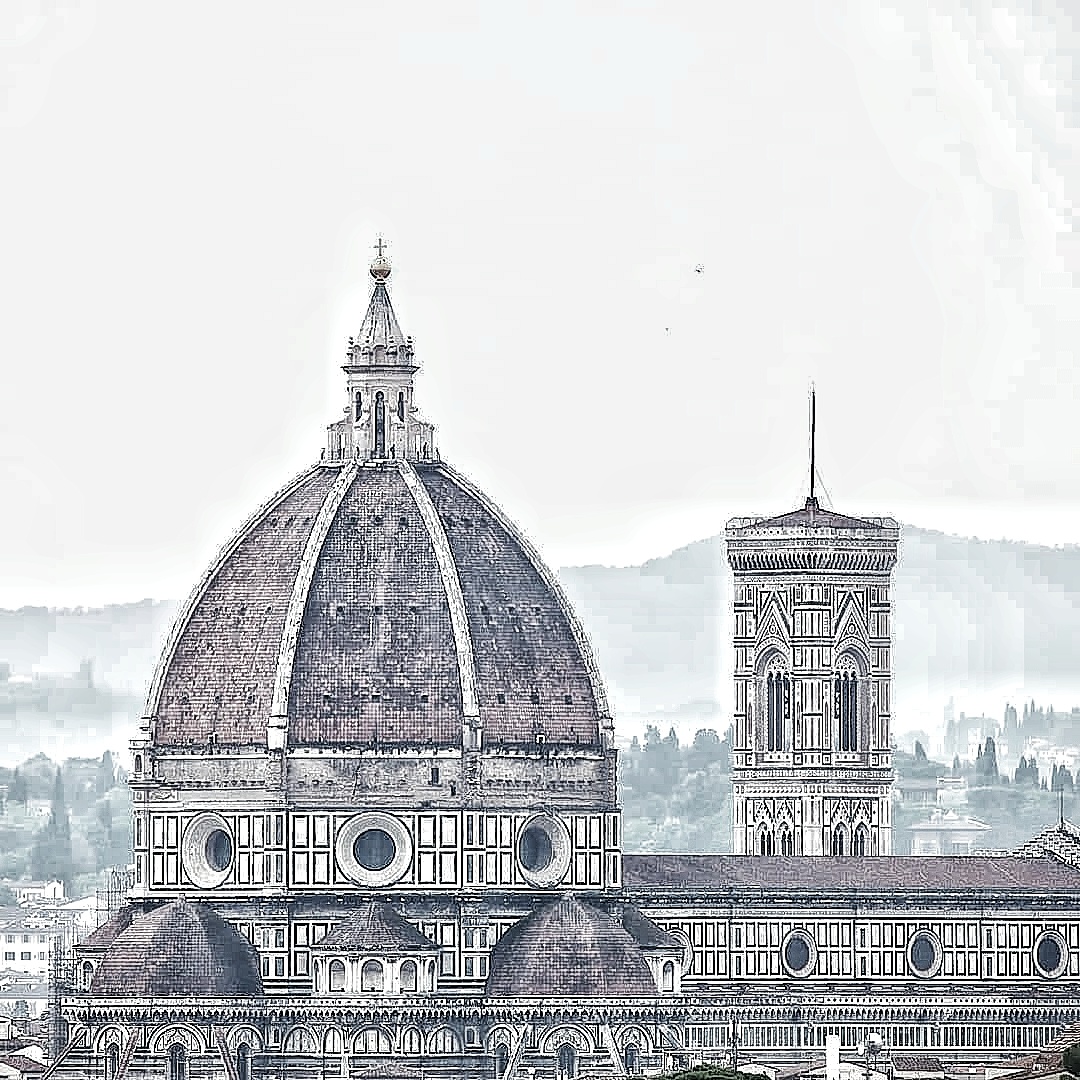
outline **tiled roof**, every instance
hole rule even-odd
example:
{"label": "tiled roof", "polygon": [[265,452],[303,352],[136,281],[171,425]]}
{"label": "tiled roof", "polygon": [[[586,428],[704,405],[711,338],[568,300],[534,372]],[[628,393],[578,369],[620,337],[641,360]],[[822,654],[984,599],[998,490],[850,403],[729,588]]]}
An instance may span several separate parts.
{"label": "tiled roof", "polygon": [[547,904],[518,922],[499,939],[491,953],[490,972],[484,993],[490,998],[535,997],[657,997],[656,986],[640,947],[616,918],[596,909],[569,894]]}
{"label": "tiled roof", "polygon": [[599,678],[590,673],[591,654],[576,643],[567,601],[546,583],[519,536],[502,524],[489,506],[469,492],[443,468],[417,468],[447,534],[461,581],[475,658],[479,703],[486,743],[533,742],[541,732],[547,741],[595,745],[599,739],[599,716],[605,710]]}
{"label": "tiled roof", "polygon": [[404,344],[406,340],[393,309],[390,299],[388,289],[384,281],[376,281],[356,341],[360,345],[379,345]]}
{"label": "tiled roof", "polygon": [[134,907],[130,905],[121,908],[118,912],[87,936],[79,945],[79,949],[99,949],[108,947],[131,923],[135,913]]}
{"label": "tiled roof", "polygon": [[1080,828],[1065,819],[1046,829],[1016,849],[1015,854],[1024,857],[1051,857],[1056,858],[1072,866],[1080,867]]}
{"label": "tiled roof", "polygon": [[159,701],[148,701],[148,713],[156,717],[155,743],[167,746],[205,745],[212,731],[222,745],[265,745],[280,641],[300,560],[320,506],[337,476],[336,468],[315,468],[256,520],[250,523],[212,578],[184,622],[161,682]]}
{"label": "tiled roof", "polygon": [[262,991],[258,954],[251,944],[207,905],[176,901],[134,918],[130,926],[115,939],[94,974],[90,992],[93,996],[133,998],[189,996],[216,997],[258,996]]}
{"label": "tiled roof", "polygon": [[906,1072],[931,1073],[938,1073],[943,1072],[943,1066],[940,1060],[935,1057],[914,1055],[902,1055],[892,1054],[890,1059],[895,1071]]}
{"label": "tiled roof", "polygon": [[654,896],[687,889],[735,893],[752,890],[787,893],[840,891],[889,892],[1000,890],[1040,892],[1045,891],[1071,892],[1080,889],[1080,871],[1053,860],[1007,856],[881,856],[840,858],[805,856],[773,857],[722,855],[623,855],[623,880],[640,904]]}
{"label": "tiled roof", "polygon": [[18,1070],[25,1075],[36,1075],[44,1072],[46,1068],[45,1064],[25,1055],[18,1054],[0,1055],[0,1063]]}
{"label": "tiled roof", "polygon": [[898,529],[898,524],[890,519],[864,519],[841,514],[820,507],[816,499],[808,498],[804,506],[792,511],[766,518],[746,519],[737,519],[729,525],[729,529],[787,529],[791,528],[806,529],[863,530],[879,531],[885,528]]}
{"label": "tiled roof", "polygon": [[622,926],[643,950],[660,950],[681,951],[682,947],[680,943],[632,905],[626,905],[622,912]]}
{"label": "tiled roof", "polygon": [[382,901],[373,901],[361,905],[340,920],[334,928],[314,945],[315,949],[356,952],[394,954],[439,951],[439,947]]}
{"label": "tiled roof", "polygon": [[[405,463],[393,461],[355,468],[320,545],[313,525],[343,474],[340,467],[322,466],[310,470],[253,519],[232,542],[178,622],[146,707],[158,747],[205,747],[212,732],[219,746],[264,746],[275,686],[287,674],[287,729],[290,745],[460,745],[464,716],[461,656],[472,655],[464,671],[475,674],[476,694],[486,744],[533,744],[541,734],[548,743],[596,747],[607,702],[591,651],[555,579],[497,508],[444,465],[416,465],[417,481],[404,475]],[[451,551],[443,568],[414,491],[427,491]],[[444,566],[456,571],[464,604],[458,635],[467,627],[472,653],[456,638]],[[282,646],[289,609],[300,623],[295,652]],[[301,565],[307,548],[310,587]]]}

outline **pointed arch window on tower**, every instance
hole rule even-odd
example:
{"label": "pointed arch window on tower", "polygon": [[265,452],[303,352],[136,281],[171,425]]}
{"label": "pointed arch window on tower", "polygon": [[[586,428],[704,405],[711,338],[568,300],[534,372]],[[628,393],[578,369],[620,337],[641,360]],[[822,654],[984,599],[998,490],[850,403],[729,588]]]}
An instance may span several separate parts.
{"label": "pointed arch window on tower", "polygon": [[846,838],[844,826],[840,825],[834,828],[832,835],[831,849],[834,856],[844,856],[846,853]]}
{"label": "pointed arch window on tower", "polygon": [[843,752],[853,752],[858,750],[858,712],[859,680],[856,670],[844,670],[834,678],[834,709],[838,724],[838,749]]}
{"label": "pointed arch window on tower", "polygon": [[404,421],[405,417],[405,395],[403,391],[399,391],[397,402],[397,416],[400,421]]}
{"label": "pointed arch window on tower", "polygon": [[791,714],[791,681],[789,675],[781,670],[773,670],[768,673],[766,681],[766,750],[771,751],[782,751],[786,749],[786,731]]}
{"label": "pointed arch window on tower", "polygon": [[362,410],[362,395],[360,391],[356,391],[354,399],[354,419],[357,423],[361,420]]}
{"label": "pointed arch window on tower", "polygon": [[791,856],[794,854],[792,833],[785,828],[780,832],[779,843],[779,854],[783,856]]}
{"label": "pointed arch window on tower", "polygon": [[763,829],[760,834],[758,847],[760,856],[770,856],[774,854],[774,839],[772,833],[766,829]]}
{"label": "pointed arch window on tower", "polygon": [[852,839],[852,856],[865,856],[867,853],[868,839],[868,833],[866,827],[861,824],[854,831]]}
{"label": "pointed arch window on tower", "polygon": [[382,391],[378,391],[375,396],[374,450],[374,456],[381,458],[386,456],[386,413],[385,396]]}

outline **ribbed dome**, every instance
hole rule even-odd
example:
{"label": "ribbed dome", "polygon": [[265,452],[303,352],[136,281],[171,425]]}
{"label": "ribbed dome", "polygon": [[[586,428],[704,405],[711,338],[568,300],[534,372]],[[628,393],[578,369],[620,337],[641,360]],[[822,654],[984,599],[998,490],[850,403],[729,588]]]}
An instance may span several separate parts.
{"label": "ribbed dome", "polygon": [[396,460],[316,465],[281,491],[253,517],[210,568],[177,620],[158,667],[147,703],[152,739],[157,746],[265,746],[272,717],[291,746],[391,745],[460,746],[464,719],[480,717],[486,745],[535,743],[539,733],[547,743],[598,746],[602,719],[609,711],[588,644],[554,577],[496,506],[446,465]]}
{"label": "ribbed dome", "polygon": [[657,988],[640,947],[616,918],[599,911],[569,894],[535,911],[508,930],[493,948],[485,994],[490,998],[535,997],[656,997]]}
{"label": "ribbed dome", "polygon": [[90,990],[92,996],[135,998],[174,997],[249,997],[263,994],[258,955],[254,947],[235,929],[206,905],[176,901],[134,918],[129,927],[115,938],[94,974]]}

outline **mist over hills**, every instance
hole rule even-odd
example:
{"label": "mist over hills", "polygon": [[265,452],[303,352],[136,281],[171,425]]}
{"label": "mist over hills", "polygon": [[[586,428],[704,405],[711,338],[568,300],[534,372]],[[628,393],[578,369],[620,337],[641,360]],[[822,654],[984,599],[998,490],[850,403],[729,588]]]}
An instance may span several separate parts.
{"label": "mist over hills", "polygon": [[[896,728],[936,731],[941,727],[941,703],[954,694],[958,708],[1000,715],[1006,696],[1015,701],[1032,697],[1066,708],[1080,701],[1080,547],[1048,548],[1016,542],[967,539],[905,526],[896,578],[894,651]],[[634,567],[582,566],[561,569],[560,576],[594,643],[623,733],[634,734],[646,722],[669,724],[691,735],[698,726],[726,727],[731,683],[729,589],[723,539],[715,535]],[[14,673],[74,671],[82,660],[93,657],[96,682],[137,698],[143,694],[178,603],[149,600],[94,609],[0,611],[0,660],[9,662]],[[121,749],[129,733],[116,730],[115,749]],[[76,739],[77,724],[69,720],[65,738]],[[48,717],[40,717],[38,735],[47,735]],[[25,730],[19,740],[33,740],[35,731]]]}

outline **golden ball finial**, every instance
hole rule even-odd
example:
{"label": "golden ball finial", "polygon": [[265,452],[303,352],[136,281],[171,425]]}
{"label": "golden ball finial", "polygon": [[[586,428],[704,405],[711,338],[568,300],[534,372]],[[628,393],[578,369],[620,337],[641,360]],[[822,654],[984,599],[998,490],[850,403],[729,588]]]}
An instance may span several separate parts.
{"label": "golden ball finial", "polygon": [[390,275],[391,269],[391,265],[384,253],[385,243],[380,235],[375,246],[376,254],[375,258],[370,265],[369,270],[371,276],[375,281],[379,282],[387,280]]}

